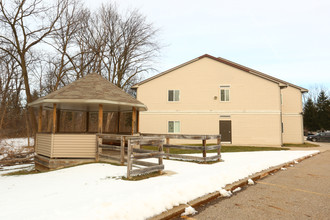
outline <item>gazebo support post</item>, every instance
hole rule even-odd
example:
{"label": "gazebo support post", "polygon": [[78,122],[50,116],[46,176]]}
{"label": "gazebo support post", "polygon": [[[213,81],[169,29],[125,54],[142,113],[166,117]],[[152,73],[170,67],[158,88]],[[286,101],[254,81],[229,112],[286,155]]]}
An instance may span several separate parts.
{"label": "gazebo support post", "polygon": [[136,132],[139,133],[139,123],[140,121],[139,116],[140,114],[138,110],[137,113],[137,123]]}
{"label": "gazebo support post", "polygon": [[[57,116],[56,123],[57,121],[56,126],[56,132],[59,132],[60,130],[61,117],[61,113],[60,109],[57,109],[56,112],[56,118]],[[65,116],[63,119],[65,120]],[[65,123],[65,121],[62,122]]]}
{"label": "gazebo support post", "polygon": [[120,112],[118,112],[117,123],[117,134],[121,133],[120,132]]}
{"label": "gazebo support post", "polygon": [[89,112],[86,112],[86,121],[85,132],[88,133],[89,129]]}
{"label": "gazebo support post", "polygon": [[52,133],[54,134],[56,131],[57,117],[56,113],[57,115],[56,103],[54,103],[53,106],[53,122]]}
{"label": "gazebo support post", "polygon": [[99,104],[99,108],[98,121],[98,133],[102,134],[103,122],[103,105],[101,104]]}
{"label": "gazebo support post", "polygon": [[131,135],[133,135],[135,130],[136,122],[136,109],[134,106],[132,109],[132,123],[131,128],[132,126],[131,131]]}
{"label": "gazebo support post", "polygon": [[42,130],[42,113],[43,107],[41,106],[39,106],[38,119],[38,132],[41,132]]}

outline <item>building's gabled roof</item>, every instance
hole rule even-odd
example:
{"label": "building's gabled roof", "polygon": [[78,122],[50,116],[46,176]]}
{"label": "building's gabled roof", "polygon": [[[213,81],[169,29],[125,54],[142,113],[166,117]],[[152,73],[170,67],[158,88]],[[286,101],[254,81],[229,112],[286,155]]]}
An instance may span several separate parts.
{"label": "building's gabled roof", "polygon": [[128,111],[132,110],[132,107],[136,107],[140,111],[147,110],[147,107],[142,103],[135,99],[124,91],[98,74],[94,73],[86,76],[45,96],[40,98],[28,105],[34,107],[43,106],[47,108],[52,108],[54,103],[57,103],[57,108],[62,109],[84,111],[98,111],[98,104],[103,104],[104,111]]}
{"label": "building's gabled roof", "polygon": [[156,75],[138,83],[133,86],[132,88],[137,88],[141,85],[166,74],[180,68],[197,61],[204,58],[209,58],[222,63],[233,67],[249,73],[265,79],[271,81],[280,85],[281,86],[290,86],[298,89],[302,92],[308,92],[308,90],[306,89],[290,83],[271,76],[253,69],[247,67],[236,63],[225,59],[220,57],[217,58],[207,54],[205,54],[201,56],[189,61],[175,67]]}

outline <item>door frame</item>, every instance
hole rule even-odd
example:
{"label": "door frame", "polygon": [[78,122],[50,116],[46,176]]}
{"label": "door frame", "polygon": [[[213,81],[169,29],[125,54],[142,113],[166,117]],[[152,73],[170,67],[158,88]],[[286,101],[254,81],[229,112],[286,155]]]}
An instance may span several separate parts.
{"label": "door frame", "polygon": [[219,134],[221,134],[221,122],[230,122],[230,131],[229,129],[230,136],[230,140],[228,141],[223,141],[222,139],[222,135],[221,138],[221,142],[228,143],[232,143],[232,120],[219,120]]}

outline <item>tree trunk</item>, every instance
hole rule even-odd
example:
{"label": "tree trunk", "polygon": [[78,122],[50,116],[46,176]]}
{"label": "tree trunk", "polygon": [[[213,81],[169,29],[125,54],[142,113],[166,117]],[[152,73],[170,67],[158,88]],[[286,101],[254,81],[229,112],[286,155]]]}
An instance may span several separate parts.
{"label": "tree trunk", "polygon": [[25,110],[25,115],[26,125],[26,129],[28,141],[28,147],[30,147],[30,135],[31,137],[30,131],[29,120],[28,119],[27,110]]}
{"label": "tree trunk", "polygon": [[1,130],[3,127],[3,125],[4,119],[6,115],[7,108],[7,104],[4,104],[3,109],[1,112],[0,128]]}
{"label": "tree trunk", "polygon": [[[29,83],[28,74],[26,65],[24,55],[22,55],[21,58],[22,75],[24,80],[25,90],[27,101],[28,104],[32,102],[33,101],[32,98],[30,90]],[[34,111],[32,107],[27,106],[29,112],[30,120],[32,127],[32,133],[35,134],[37,130],[37,122]]]}

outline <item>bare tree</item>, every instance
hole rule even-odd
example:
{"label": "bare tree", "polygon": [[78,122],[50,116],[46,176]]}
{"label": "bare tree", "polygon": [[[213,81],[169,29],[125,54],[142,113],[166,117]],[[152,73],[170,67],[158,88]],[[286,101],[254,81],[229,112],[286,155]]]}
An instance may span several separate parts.
{"label": "bare tree", "polygon": [[[26,105],[25,98],[21,97],[20,91],[25,91],[27,104],[33,101],[33,90],[37,91],[35,97],[49,93],[92,72],[96,72],[106,77],[109,81],[126,90],[138,80],[142,78],[143,73],[153,69],[152,65],[159,52],[160,47],[156,39],[158,31],[137,11],[129,11],[124,15],[120,14],[115,6],[111,3],[104,5],[97,11],[92,13],[81,4],[80,0],[58,0],[54,1],[36,0],[0,0],[0,52],[15,65],[15,77],[9,72],[3,72],[0,79],[1,92],[0,109],[0,116],[4,118],[8,111],[6,103],[13,102],[21,109]],[[36,119],[33,109],[29,108],[27,113],[33,134],[36,130]],[[108,115],[107,121],[109,124],[113,115]],[[47,50],[40,51],[41,46],[47,46]],[[19,113],[23,115],[24,110]]]}
{"label": "bare tree", "polygon": [[21,96],[20,94],[22,90],[22,86],[23,82],[20,76],[17,62],[11,57],[5,56],[1,56],[0,59],[0,132],[5,133],[9,130],[15,128],[16,123],[15,122],[20,120],[21,106]]}
{"label": "bare tree", "polygon": [[59,87],[63,86],[69,82],[77,78],[69,75],[76,69],[76,65],[74,61],[79,55],[81,53],[78,49],[77,44],[76,37],[78,33],[84,33],[79,31],[84,27],[83,23],[85,18],[88,17],[89,12],[83,6],[79,0],[71,0],[68,6],[65,10],[63,14],[59,19],[59,28],[53,32],[50,36],[52,40],[48,43],[55,49],[55,54],[48,59],[48,63],[50,68],[48,69],[49,79],[53,80],[52,85],[51,91],[57,90]]}
{"label": "bare tree", "polygon": [[[8,1],[0,0],[0,8],[1,12],[0,21],[0,49],[15,60],[19,65],[21,69],[21,75],[24,80],[25,94],[28,103],[32,102],[32,97],[30,87],[30,78],[28,64],[30,58],[29,53],[32,49],[34,47],[44,40],[55,28],[57,22],[63,13],[68,4],[68,0],[57,0],[54,5],[47,4],[43,4],[42,0],[22,0],[20,1],[14,0],[10,2]],[[32,108],[28,108],[33,130],[36,131],[36,120],[34,112]]]}
{"label": "bare tree", "polygon": [[154,28],[152,24],[146,22],[146,18],[136,10],[128,12],[126,17],[118,15],[116,8],[110,4],[108,5],[103,5],[99,13],[102,20],[102,24],[101,28],[105,30],[106,34],[103,35],[107,37],[105,41],[106,45],[102,60],[105,67],[105,72],[102,73],[113,83],[119,87],[127,90],[131,86],[131,82],[145,72],[152,70],[152,63],[158,55],[160,48],[159,44],[156,39],[158,30]]}

